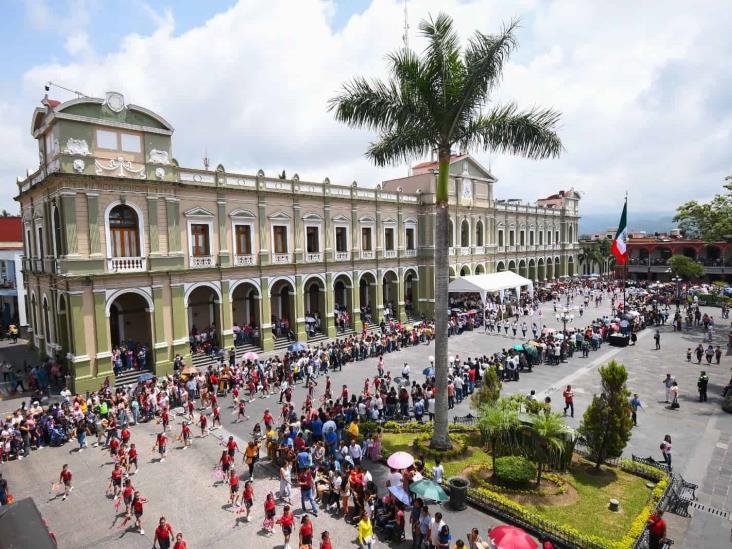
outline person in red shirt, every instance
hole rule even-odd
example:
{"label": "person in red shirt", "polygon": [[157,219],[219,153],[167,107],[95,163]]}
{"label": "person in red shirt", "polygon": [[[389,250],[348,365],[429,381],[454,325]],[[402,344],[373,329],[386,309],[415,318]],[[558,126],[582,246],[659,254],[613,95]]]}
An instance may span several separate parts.
{"label": "person in red shirt", "polygon": [[234,439],[233,436],[229,436],[229,438],[226,444],[227,451],[229,455],[232,459],[235,455],[236,450],[238,449],[238,445]]}
{"label": "person in red shirt", "polygon": [[190,396],[187,405],[188,413],[188,417],[192,422],[194,419],[195,399],[191,397]]}
{"label": "person in red shirt", "polygon": [[109,492],[111,488],[114,497],[116,498],[119,494],[121,490],[122,485],[122,481],[123,471],[120,464],[115,464],[114,468],[111,474],[110,483],[107,490]]}
{"label": "person in red shirt", "polygon": [[181,434],[178,440],[182,440],[183,444],[182,450],[184,450],[192,444],[190,427],[188,426],[188,422],[184,421],[181,430]]}
{"label": "person in red shirt", "polygon": [[274,520],[276,513],[276,502],[274,496],[272,492],[267,494],[266,499],[264,503],[265,518],[263,522],[263,528],[270,534],[272,534],[274,530]]}
{"label": "person in red shirt", "polygon": [[108,446],[110,452],[110,456],[112,459],[116,459],[118,450],[120,446],[120,442],[118,438],[117,437],[113,435],[110,440]]}
{"label": "person in red shirt", "polygon": [[121,436],[122,444],[129,445],[131,434],[130,430],[126,426],[122,429],[121,434]]}
{"label": "person in red shirt", "polygon": [[248,420],[249,416],[245,414],[246,408],[246,404],[243,400],[239,402],[239,403],[237,411],[237,417],[235,421],[235,423],[240,423],[243,419],[241,418]]}
{"label": "person in red shirt", "polygon": [[63,484],[64,490],[64,494],[62,500],[66,500],[66,499],[73,488],[72,483],[72,472],[68,469],[68,464],[64,464],[60,473],[59,478],[59,483]]}
{"label": "person in red shirt", "polygon": [[167,409],[163,409],[161,413],[161,421],[163,426],[163,430],[164,432],[169,430],[170,428],[170,417]]}
{"label": "person in red shirt", "polygon": [[229,477],[230,496],[229,501],[229,505],[235,505],[238,498],[239,484],[239,477],[235,469],[232,468]]}
{"label": "person in red shirt", "polygon": [[220,415],[220,408],[217,403],[214,403],[212,410],[212,429],[216,429],[217,422],[218,424],[218,429],[222,428],[222,425]]}
{"label": "person in red shirt", "polygon": [[143,525],[142,524],[143,508],[143,504],[147,501],[141,495],[139,491],[135,491],[133,496],[132,507],[135,517],[135,525],[138,529],[140,534],[144,535]]}
{"label": "person in red shirt", "polygon": [[283,508],[283,514],[276,522],[281,525],[284,538],[284,546],[289,548],[289,542],[292,531],[292,528],[294,520],[294,514],[291,510],[290,505],[285,505]]}
{"label": "person in red shirt", "polygon": [[224,479],[228,479],[230,467],[233,461],[233,457],[229,456],[226,450],[223,450],[219,463],[221,466],[222,471],[224,475]]}
{"label": "person in red shirt", "polygon": [[269,410],[270,409],[266,409],[263,416],[263,422],[267,431],[269,431],[274,421],[274,419]]}
{"label": "person in red shirt", "polygon": [[242,505],[236,514],[245,514],[245,518],[246,522],[250,522],[251,518],[250,517],[252,507],[254,502],[254,492],[253,485],[252,481],[247,481],[244,486],[244,489],[242,495]]}
{"label": "person in red shirt", "polygon": [[201,431],[201,438],[205,437],[208,433],[207,423],[208,419],[206,415],[202,412],[199,418],[199,423]]}
{"label": "person in red shirt", "polygon": [[153,548],[159,547],[161,549],[170,549],[172,540],[174,536],[172,526],[166,520],[164,516],[161,516],[159,520],[159,524],[155,531],[153,544]]}
{"label": "person in red shirt", "polygon": [[187,549],[187,543],[183,538],[183,534],[179,532],[176,535],[175,543],[174,544],[173,549]]}
{"label": "person in red shirt", "polygon": [[125,505],[125,517],[131,517],[131,507],[133,496],[135,490],[132,484],[130,479],[126,479],[124,483],[124,487],[122,491],[122,495],[123,501]]}
{"label": "person in red shirt", "polygon": [[[128,452],[127,459],[127,473],[132,475],[136,474],[139,470],[138,461],[138,455],[136,445],[132,443]],[[131,473],[130,472],[131,467],[134,463],[135,471]]]}
{"label": "person in red shirt", "polygon": [[162,463],[165,459],[167,454],[167,438],[164,431],[157,435],[155,446],[154,444],[153,449],[154,450],[157,448],[161,456],[159,461]]}
{"label": "person in red shirt", "polygon": [[661,549],[661,548],[666,537],[666,524],[663,518],[663,510],[658,510],[649,517],[647,523],[649,534],[649,549]]}
{"label": "person in red shirt", "polygon": [[299,533],[300,545],[300,549],[312,549],[313,531],[313,525],[308,515],[302,517],[300,530]]}
{"label": "person in red shirt", "polygon": [[321,540],[320,544],[319,549],[332,549],[331,539],[328,531],[324,531],[321,535]]}

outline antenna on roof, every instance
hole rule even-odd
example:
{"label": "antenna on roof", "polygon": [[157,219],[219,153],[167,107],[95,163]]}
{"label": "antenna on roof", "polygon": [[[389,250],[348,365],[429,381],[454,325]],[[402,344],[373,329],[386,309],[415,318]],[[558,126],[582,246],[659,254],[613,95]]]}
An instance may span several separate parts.
{"label": "antenna on roof", "polygon": [[404,43],[404,47],[407,48],[409,47],[409,43],[408,33],[409,29],[408,18],[408,5],[407,7],[408,0],[404,0],[404,29],[402,38]]}
{"label": "antenna on roof", "polygon": [[209,158],[207,152],[207,150],[205,150],[203,160],[204,168],[207,172],[209,169]]}
{"label": "antenna on roof", "polygon": [[48,81],[44,87],[46,92],[48,92],[52,86],[75,94],[79,97],[89,98],[89,96],[79,91],[71,89],[59,84]]}

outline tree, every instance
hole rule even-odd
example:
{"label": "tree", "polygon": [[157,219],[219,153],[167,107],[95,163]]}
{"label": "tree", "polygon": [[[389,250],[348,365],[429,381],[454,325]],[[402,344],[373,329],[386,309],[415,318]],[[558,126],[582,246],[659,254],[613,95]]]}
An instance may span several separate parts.
{"label": "tree", "polygon": [[594,263],[598,264],[600,270],[600,274],[604,274],[609,269],[609,260],[611,256],[611,240],[604,238],[597,240],[580,242],[581,249],[581,253],[579,257],[580,262],[587,263],[591,268]]}
{"label": "tree", "polygon": [[481,407],[478,422],[479,428],[484,439],[490,442],[492,461],[492,468],[495,473],[497,454],[503,449],[516,446],[516,432],[520,424],[518,410],[514,404],[514,402],[507,399],[501,399],[494,404],[496,405],[485,404]]}
{"label": "tree", "polygon": [[732,176],[727,176],[725,185],[726,193],[715,195],[709,203],[700,203],[696,201],[690,201],[678,207],[674,220],[685,236],[699,238],[708,241],[730,240],[732,236]]}
{"label": "tree", "polygon": [[668,263],[674,275],[689,280],[696,279],[704,275],[704,267],[694,260],[684,255],[675,254],[668,259]]}
{"label": "tree", "polygon": [[[514,103],[489,106],[489,102],[501,79],[504,65],[517,44],[514,35],[518,23],[512,22],[495,35],[476,32],[462,51],[451,17],[440,13],[436,19],[423,20],[419,27],[428,44],[421,56],[406,47],[394,52],[388,57],[391,76],[387,81],[368,81],[361,76],[344,85],[341,93],[329,102],[336,119],[353,127],[366,127],[379,133],[378,140],[370,144],[366,154],[376,165],[398,164],[437,151],[439,167],[435,193],[435,227],[449,227],[448,187],[450,163],[454,146],[461,151],[476,149],[516,154],[535,159],[559,156],[564,148],[555,130],[561,116],[555,110],[535,108],[521,112]],[[435,360],[437,395],[436,410],[431,446],[437,449],[450,449],[447,410],[447,337],[449,272],[447,231],[435,230]]]}
{"label": "tree", "polygon": [[548,413],[544,414],[540,414],[533,420],[532,430],[536,439],[536,445],[534,448],[534,460],[537,465],[537,485],[540,485],[542,472],[546,464],[550,463],[551,459],[556,456],[561,456],[564,450],[564,436],[566,432],[566,427],[563,419],[561,415],[557,413]]}
{"label": "tree", "polygon": [[630,392],[626,386],[628,376],[624,365],[611,361],[606,365],[598,369],[602,380],[602,394],[594,396],[592,402],[585,412],[579,430],[580,434],[586,439],[586,443],[590,451],[590,455],[597,469],[606,459],[620,457],[631,435],[632,423],[629,407]]}
{"label": "tree", "polygon": [[473,393],[471,399],[473,407],[480,410],[484,404],[489,404],[494,405],[500,397],[502,386],[502,384],[498,376],[496,368],[490,367],[486,369],[483,379],[483,382],[479,390]]}

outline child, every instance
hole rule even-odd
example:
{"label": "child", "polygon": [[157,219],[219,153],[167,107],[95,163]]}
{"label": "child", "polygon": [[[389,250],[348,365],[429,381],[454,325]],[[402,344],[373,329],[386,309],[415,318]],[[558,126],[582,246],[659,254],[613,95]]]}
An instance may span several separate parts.
{"label": "child", "polygon": [[164,431],[157,435],[156,441],[153,447],[153,452],[157,447],[158,453],[159,451],[160,457],[159,462],[164,462],[167,454],[166,443],[167,445],[167,438]]}
{"label": "child", "polygon": [[251,509],[253,505],[254,499],[254,495],[253,484],[251,480],[248,480],[244,486],[244,490],[242,496],[242,500],[243,506],[241,506],[237,514],[246,513],[245,519],[247,523],[251,521]]}
{"label": "child", "polygon": [[692,358],[692,349],[690,348],[688,348],[686,354],[686,356],[687,362],[691,362]]}
{"label": "child", "polygon": [[[127,459],[127,473],[131,475],[136,474],[139,470],[138,462],[137,451],[135,443],[132,443],[128,452]],[[131,473],[129,472],[133,464],[135,467],[135,471]]]}
{"label": "child", "polygon": [[63,484],[64,490],[64,494],[62,500],[66,500],[69,494],[73,489],[72,482],[72,473],[68,468],[68,464],[64,464],[60,473],[59,479],[59,483]]}
{"label": "child", "polygon": [[321,540],[320,544],[319,549],[332,549],[331,541],[330,536],[328,531],[324,531],[321,535]]}
{"label": "child", "polygon": [[275,505],[276,505],[275,499],[273,493],[271,492],[267,494],[264,504],[265,518],[263,522],[263,529],[267,531],[268,534],[273,534],[274,530],[274,520],[276,513]]}

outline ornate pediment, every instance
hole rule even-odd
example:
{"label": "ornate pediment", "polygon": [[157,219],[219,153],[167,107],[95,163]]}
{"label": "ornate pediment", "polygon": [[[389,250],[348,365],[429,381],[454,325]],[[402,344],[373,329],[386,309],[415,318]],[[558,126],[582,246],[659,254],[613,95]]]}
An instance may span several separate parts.
{"label": "ornate pediment", "polygon": [[289,222],[291,218],[285,212],[279,211],[269,216],[269,219],[275,221],[282,221]]}
{"label": "ornate pediment", "polygon": [[255,214],[249,210],[240,208],[232,211],[229,215],[231,218],[242,219],[256,219]]}
{"label": "ornate pediment", "polygon": [[336,223],[349,223],[349,219],[346,217],[342,215],[339,215],[332,218],[332,221]]}
{"label": "ornate pediment", "polygon": [[213,218],[214,214],[202,207],[195,207],[186,211],[184,215],[187,217],[208,217]]}
{"label": "ornate pediment", "polygon": [[303,216],[303,221],[317,222],[321,222],[323,218],[319,215],[314,213],[309,213]]}

